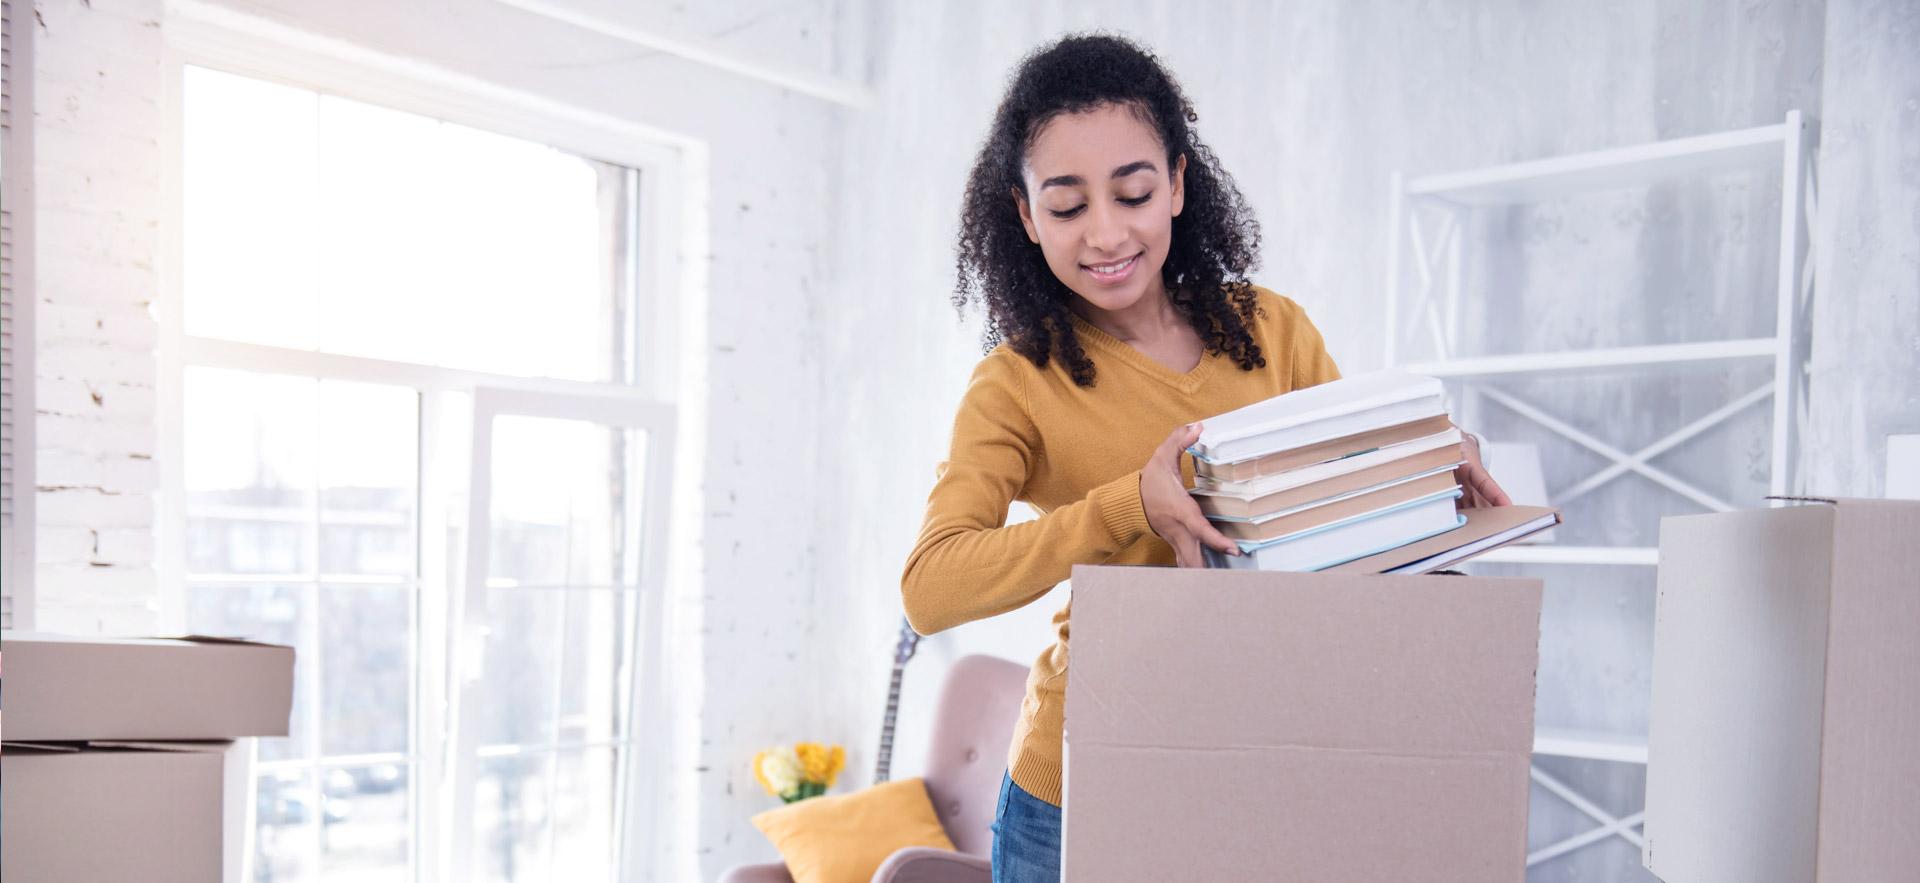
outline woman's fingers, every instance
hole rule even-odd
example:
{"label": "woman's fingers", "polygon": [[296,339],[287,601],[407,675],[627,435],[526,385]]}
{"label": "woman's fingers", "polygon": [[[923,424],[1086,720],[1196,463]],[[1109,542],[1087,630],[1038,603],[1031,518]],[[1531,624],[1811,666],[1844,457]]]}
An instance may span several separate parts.
{"label": "woman's fingers", "polygon": [[1237,543],[1222,533],[1209,522],[1202,517],[1191,527],[1198,541],[1206,546],[1222,553],[1237,556],[1241,553]]}
{"label": "woman's fingers", "polygon": [[1204,547],[1210,547],[1220,552],[1239,555],[1238,546],[1210,527],[1182,524],[1174,537],[1168,539],[1169,545],[1175,550],[1176,566],[1202,568],[1207,566]]}
{"label": "woman's fingers", "polygon": [[1237,544],[1214,527],[1212,522],[1205,517],[1197,502],[1189,495],[1184,502],[1181,524],[1194,538],[1200,544],[1225,554],[1239,555],[1240,551]]}
{"label": "woman's fingers", "polygon": [[1461,430],[1466,461],[1456,472],[1457,480],[1463,490],[1462,505],[1469,508],[1478,507],[1511,505],[1511,499],[1483,466],[1480,439],[1472,433]]}
{"label": "woman's fingers", "polygon": [[1470,464],[1469,478],[1474,491],[1488,506],[1503,506],[1512,505],[1509,497],[1488,472],[1477,464]]}
{"label": "woman's fingers", "polygon": [[1477,508],[1484,505],[1474,485],[1470,463],[1462,465],[1455,470],[1455,479],[1461,490],[1461,496],[1459,502],[1460,508]]}
{"label": "woman's fingers", "polygon": [[[1198,421],[1174,429],[1155,451],[1151,460],[1156,470],[1165,469],[1164,475],[1171,475],[1172,485],[1161,485],[1165,478],[1156,478],[1154,497],[1161,500],[1150,509],[1149,526],[1155,526],[1156,521],[1168,521],[1166,532],[1156,530],[1175,552],[1176,564],[1181,567],[1202,567],[1206,565],[1203,546],[1229,554],[1239,554],[1237,545],[1213,528],[1186,490],[1180,464],[1180,455],[1197,442],[1204,426]],[[1143,483],[1143,501],[1147,493]]]}

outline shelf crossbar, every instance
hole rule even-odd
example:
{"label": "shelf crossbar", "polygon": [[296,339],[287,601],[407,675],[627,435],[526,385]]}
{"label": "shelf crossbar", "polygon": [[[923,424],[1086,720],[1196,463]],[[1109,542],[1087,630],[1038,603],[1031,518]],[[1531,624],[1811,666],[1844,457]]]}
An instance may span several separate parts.
{"label": "shelf crossbar", "polygon": [[1628,459],[1614,463],[1561,492],[1549,495],[1555,504],[1561,506],[1621,475],[1705,431],[1722,423],[1773,394],[1776,387],[1773,381],[1768,382],[1663,438],[1636,451]]}
{"label": "shelf crossbar", "polygon": [[1644,823],[1645,811],[1617,818],[1585,798],[1555,777],[1534,766],[1529,768],[1532,780],[1600,824],[1595,828],[1534,851],[1527,856],[1527,866],[1532,867],[1567,853],[1616,835],[1637,847],[1645,848],[1645,839],[1637,829]]}
{"label": "shelf crossbar", "polygon": [[1714,512],[1726,512],[1735,509],[1731,504],[1670,473],[1644,462],[1637,462],[1627,453],[1593,436],[1502,390],[1488,386],[1479,388],[1479,393],[1555,433],[1652,480]]}
{"label": "shelf crossbar", "polygon": [[1606,761],[1640,765],[1646,765],[1648,754],[1647,742],[1644,738],[1612,734],[1563,729],[1541,728],[1535,732],[1533,754],[1540,755]]}
{"label": "shelf crossbar", "polygon": [[1406,182],[1408,196],[1437,198],[1464,205],[1495,205],[1648,184],[1693,171],[1777,162],[1788,139],[1798,134],[1785,123],[1522,162],[1486,168],[1421,176]]}
{"label": "shelf crossbar", "polygon": [[1767,337],[1551,352],[1444,359],[1403,365],[1402,370],[1434,377],[1450,378],[1583,370],[1618,367],[1639,367],[1707,361],[1758,358],[1773,358],[1777,355],[1778,339]]}

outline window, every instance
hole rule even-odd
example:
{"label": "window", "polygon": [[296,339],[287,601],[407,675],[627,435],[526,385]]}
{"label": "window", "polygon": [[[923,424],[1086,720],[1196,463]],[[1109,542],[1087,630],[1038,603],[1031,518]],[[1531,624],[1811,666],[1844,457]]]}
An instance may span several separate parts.
{"label": "window", "polygon": [[[635,749],[650,628],[647,576],[660,554],[672,410],[639,397],[633,365],[639,172],[529,142],[298,88],[190,66],[182,74],[179,490],[169,495],[184,617],[190,631],[292,644],[298,652],[291,737],[261,740],[254,772],[253,880],[618,880],[645,754]],[[484,540],[469,546],[468,523],[480,523]]]}

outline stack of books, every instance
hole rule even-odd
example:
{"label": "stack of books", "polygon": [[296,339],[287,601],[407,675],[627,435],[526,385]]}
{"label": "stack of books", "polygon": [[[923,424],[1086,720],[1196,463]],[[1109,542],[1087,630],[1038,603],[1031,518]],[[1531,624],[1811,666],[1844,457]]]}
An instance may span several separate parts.
{"label": "stack of books", "polygon": [[1242,557],[1207,551],[1210,566],[1244,569],[1299,571],[1423,572],[1444,567],[1557,524],[1558,512],[1534,506],[1460,511],[1457,502],[1462,495],[1453,473],[1465,460],[1461,436],[1447,412],[1439,380],[1396,372],[1382,372],[1340,380],[1289,393],[1205,420],[1201,437],[1189,451],[1195,459],[1194,499],[1215,527],[1240,545]]}

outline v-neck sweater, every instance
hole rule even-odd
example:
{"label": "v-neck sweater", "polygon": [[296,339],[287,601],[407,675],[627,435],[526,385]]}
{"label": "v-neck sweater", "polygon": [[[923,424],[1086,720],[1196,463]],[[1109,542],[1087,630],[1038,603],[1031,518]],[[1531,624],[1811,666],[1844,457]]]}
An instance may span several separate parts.
{"label": "v-neck sweater", "polygon": [[[925,635],[1021,608],[1068,578],[1073,564],[1174,565],[1173,549],[1149,528],[1139,493],[1141,468],[1176,427],[1340,376],[1317,330],[1294,301],[1256,286],[1258,310],[1250,329],[1266,365],[1245,371],[1224,353],[1205,352],[1196,366],[1183,374],[1075,315],[1072,325],[1097,374],[1092,387],[1079,387],[1057,357],[1041,368],[1003,343],[986,355],[974,369],[954,421],[948,458],[939,464],[918,539],[905,564],[901,591],[906,615],[914,630]],[[1050,804],[1061,805],[1064,706],[1071,602],[1054,614],[1055,640],[1035,659],[1009,750],[1008,765],[1013,783]],[[1039,514],[1035,520],[1007,526],[1009,504],[1026,501]],[[1180,470],[1188,487],[1193,483],[1192,463],[1183,455]]]}

